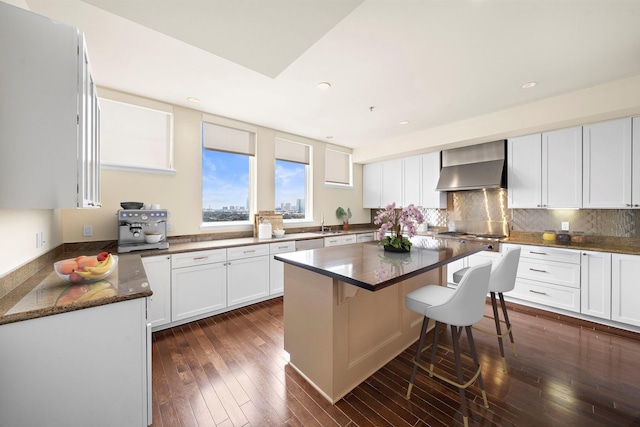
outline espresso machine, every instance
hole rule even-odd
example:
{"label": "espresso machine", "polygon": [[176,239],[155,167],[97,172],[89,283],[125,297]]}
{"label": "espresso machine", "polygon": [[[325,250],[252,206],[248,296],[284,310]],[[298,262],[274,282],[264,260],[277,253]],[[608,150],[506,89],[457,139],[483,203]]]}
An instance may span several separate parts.
{"label": "espresso machine", "polygon": [[[163,249],[168,249],[169,246],[166,235],[167,229],[168,211],[163,209],[122,209],[117,211],[118,223],[118,252],[120,253],[138,250]],[[158,242],[148,243],[145,237],[148,234],[161,235]]]}

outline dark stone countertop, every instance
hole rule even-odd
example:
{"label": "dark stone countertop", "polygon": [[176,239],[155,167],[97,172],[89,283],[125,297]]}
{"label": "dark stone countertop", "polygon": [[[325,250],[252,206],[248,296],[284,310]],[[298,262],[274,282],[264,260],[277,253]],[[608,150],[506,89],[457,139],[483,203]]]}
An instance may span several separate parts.
{"label": "dark stone countertop", "polygon": [[395,253],[385,252],[377,242],[371,242],[330,247],[275,255],[276,259],[295,266],[351,284],[370,291],[375,291],[397,283],[436,268],[443,266],[448,263],[486,249],[488,243],[474,242],[464,242],[458,240],[431,238],[422,240],[421,245],[414,245],[409,253]]}

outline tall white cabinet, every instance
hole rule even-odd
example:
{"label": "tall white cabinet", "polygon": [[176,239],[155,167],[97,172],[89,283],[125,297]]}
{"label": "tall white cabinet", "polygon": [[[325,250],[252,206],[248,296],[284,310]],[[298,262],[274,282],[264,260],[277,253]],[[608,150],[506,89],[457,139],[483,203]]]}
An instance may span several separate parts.
{"label": "tall white cabinet", "polygon": [[566,129],[523,136],[509,139],[508,144],[508,200],[509,208],[578,208],[582,206],[582,131],[580,126]]}
{"label": "tall white cabinet", "polygon": [[0,103],[0,202],[0,208],[22,208],[45,209],[98,207],[100,203],[99,132],[99,108],[97,95],[90,71],[87,53],[82,34],[76,29],[22,9],[0,2],[0,36],[2,52],[0,64],[0,92],[2,99]]}
{"label": "tall white cabinet", "polygon": [[640,158],[640,138],[635,138],[632,142],[632,118],[615,120],[587,125],[583,127],[584,154],[583,161],[583,196],[585,208],[627,208],[640,206],[640,188],[635,188],[632,184],[635,175],[636,182],[640,181],[640,162],[633,160]]}

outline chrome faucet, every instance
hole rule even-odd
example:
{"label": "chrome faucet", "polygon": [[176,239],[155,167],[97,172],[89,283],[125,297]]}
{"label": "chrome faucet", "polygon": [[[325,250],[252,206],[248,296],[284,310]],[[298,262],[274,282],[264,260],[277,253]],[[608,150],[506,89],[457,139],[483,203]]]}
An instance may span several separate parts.
{"label": "chrome faucet", "polygon": [[[322,214],[321,217],[321,233],[322,235],[325,231],[324,220],[324,214]],[[327,231],[330,231],[330,227],[327,227]]]}

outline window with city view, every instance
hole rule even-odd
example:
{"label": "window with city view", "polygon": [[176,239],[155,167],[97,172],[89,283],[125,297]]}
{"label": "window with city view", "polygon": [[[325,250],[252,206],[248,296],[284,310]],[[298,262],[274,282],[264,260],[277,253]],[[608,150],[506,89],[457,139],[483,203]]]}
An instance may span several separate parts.
{"label": "window with city view", "polygon": [[283,214],[283,219],[304,219],[306,210],[307,178],[307,170],[308,166],[305,164],[281,160],[276,160],[275,169],[275,212]]}
{"label": "window with city view", "polygon": [[203,149],[202,156],[203,198],[203,205],[202,219],[204,223],[235,221],[249,221],[250,176],[251,156],[243,154],[230,153],[212,150]]}

